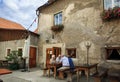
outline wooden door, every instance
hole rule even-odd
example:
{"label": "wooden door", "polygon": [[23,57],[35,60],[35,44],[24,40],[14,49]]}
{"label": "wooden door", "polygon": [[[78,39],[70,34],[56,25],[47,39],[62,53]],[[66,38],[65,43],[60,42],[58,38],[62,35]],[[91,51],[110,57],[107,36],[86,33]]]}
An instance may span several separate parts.
{"label": "wooden door", "polygon": [[36,67],[36,53],[37,49],[34,47],[30,47],[30,51],[29,60],[29,66],[30,68],[35,67]]}
{"label": "wooden door", "polygon": [[56,58],[60,53],[61,55],[61,48],[59,47],[53,47],[52,50],[53,53],[51,53],[55,55]]}
{"label": "wooden door", "polygon": [[46,66],[47,68],[50,62],[50,59],[54,53],[55,57],[57,57],[60,53],[61,55],[61,48],[59,47],[55,47],[51,48],[47,48],[46,51]]}

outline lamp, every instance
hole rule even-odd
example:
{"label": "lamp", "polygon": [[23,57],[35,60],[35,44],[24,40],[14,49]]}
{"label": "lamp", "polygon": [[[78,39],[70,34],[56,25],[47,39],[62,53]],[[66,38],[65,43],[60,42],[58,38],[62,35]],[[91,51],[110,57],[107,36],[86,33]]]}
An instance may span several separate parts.
{"label": "lamp", "polygon": [[91,42],[90,41],[86,41],[85,44],[87,51],[87,61],[86,65],[89,65],[89,49],[91,46]]}

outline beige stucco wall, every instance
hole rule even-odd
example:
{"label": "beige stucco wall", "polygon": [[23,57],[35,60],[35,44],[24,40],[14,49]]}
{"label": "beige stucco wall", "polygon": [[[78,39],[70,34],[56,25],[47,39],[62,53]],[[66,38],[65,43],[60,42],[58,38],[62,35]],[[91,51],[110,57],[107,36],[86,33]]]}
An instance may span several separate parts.
{"label": "beige stucco wall", "polygon": [[[23,40],[18,40],[6,41],[0,42],[0,47],[1,45],[0,50],[0,58],[1,60],[5,59],[5,58],[7,55],[7,49],[11,49],[11,51],[18,50],[18,48],[22,48],[23,49],[25,41],[25,39],[21,39]],[[38,37],[32,36],[30,36],[30,46],[32,46],[38,48]]]}
{"label": "beige stucco wall", "polygon": [[11,49],[11,51],[18,50],[18,48],[23,48],[24,46],[24,40],[14,40],[12,41],[8,41],[0,42],[0,47],[1,45],[0,50],[0,60],[4,60],[7,55],[7,49]]}
{"label": "beige stucco wall", "polygon": [[[116,20],[108,22],[103,22],[101,19],[100,15],[103,10],[103,4],[102,0],[62,0],[58,1],[53,4],[42,10],[41,10],[39,18],[39,31],[40,35],[39,44],[39,57],[43,57],[45,51],[43,48],[44,44],[45,46],[46,44],[45,40],[48,39],[51,41],[52,35],[52,33],[50,29],[53,24],[53,15],[58,12],[61,11],[63,11],[63,19],[64,31],[58,35],[55,35],[55,39],[59,42],[65,43],[65,48],[71,47],[72,48],[76,48],[77,50],[77,58],[79,58],[79,62],[82,63],[86,63],[86,52],[85,41],[90,41],[92,45],[91,46],[89,52],[89,62],[91,63],[95,63],[100,62],[100,61],[105,59],[105,53],[106,55],[105,48],[104,48],[106,43],[111,44],[120,44],[120,24],[119,20]],[[49,45],[52,43],[48,43]],[[38,61],[41,62],[41,60]]]}

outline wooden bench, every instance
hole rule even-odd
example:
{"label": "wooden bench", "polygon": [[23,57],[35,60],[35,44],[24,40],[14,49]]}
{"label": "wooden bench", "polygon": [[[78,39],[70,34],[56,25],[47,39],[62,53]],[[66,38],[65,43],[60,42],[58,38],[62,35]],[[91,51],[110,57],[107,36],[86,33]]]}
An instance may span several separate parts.
{"label": "wooden bench", "polygon": [[98,71],[94,76],[93,74],[95,82],[102,82],[102,79],[106,77],[104,76],[107,76],[108,69],[103,68],[99,70]]}
{"label": "wooden bench", "polygon": [[67,69],[62,69],[58,71],[59,73],[59,77],[58,75],[59,79],[64,79],[64,73],[67,74],[67,80],[68,82],[72,82],[72,77],[75,73],[77,76],[77,82],[78,82],[78,74],[80,70],[79,70],[76,68],[71,71],[71,69],[69,68],[65,68]]}
{"label": "wooden bench", "polygon": [[64,79],[64,73],[67,73],[65,72],[70,70],[70,68],[64,68],[66,69],[62,69],[58,70],[59,77],[58,75],[59,79]]}
{"label": "wooden bench", "polygon": [[108,72],[108,77],[110,81],[111,82],[120,82],[120,70],[118,69],[110,69]]}
{"label": "wooden bench", "polygon": [[43,76],[46,76],[47,74],[48,68],[43,68]]}

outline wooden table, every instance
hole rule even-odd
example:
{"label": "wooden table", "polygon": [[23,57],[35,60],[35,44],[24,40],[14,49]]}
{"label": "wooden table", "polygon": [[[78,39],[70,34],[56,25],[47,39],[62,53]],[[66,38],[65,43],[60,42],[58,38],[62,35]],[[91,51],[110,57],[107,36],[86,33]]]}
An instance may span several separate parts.
{"label": "wooden table", "polygon": [[[83,65],[76,66],[77,74],[80,74],[78,73],[83,70],[84,72],[85,70],[85,75],[86,75],[88,80],[90,73],[90,69],[95,68],[97,73],[97,63],[95,64]],[[77,75],[77,76],[78,76],[79,75]]]}
{"label": "wooden table", "polygon": [[60,63],[56,63],[54,64],[49,64],[48,67],[48,75],[50,78],[50,69],[53,68],[54,70],[53,69],[54,77],[55,78],[56,78],[57,70],[57,68],[61,67],[63,65]]}

